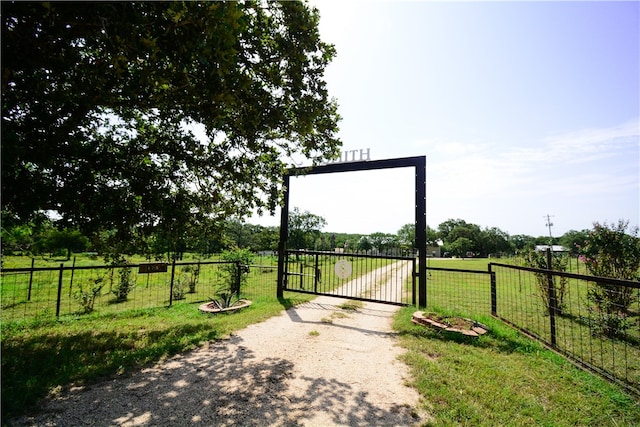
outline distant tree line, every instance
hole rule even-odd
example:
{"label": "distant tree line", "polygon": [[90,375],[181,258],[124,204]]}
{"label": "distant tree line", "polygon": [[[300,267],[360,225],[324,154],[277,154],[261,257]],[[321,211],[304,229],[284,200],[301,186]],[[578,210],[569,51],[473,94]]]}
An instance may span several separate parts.
{"label": "distant tree line", "polygon": [[[204,254],[218,253],[231,248],[249,249],[254,252],[278,250],[279,227],[256,225],[236,219],[227,219],[221,224],[202,224],[186,228],[181,234],[175,235],[162,230],[149,234],[140,234],[118,244],[124,254],[139,254],[151,259],[180,259],[185,252]],[[435,228],[427,227],[427,246],[441,246],[441,253],[449,256],[468,257],[506,256],[525,252],[541,244],[561,245],[577,256],[580,247],[585,247],[590,230],[570,231],[559,237],[551,239],[547,236],[510,235],[496,227],[483,228],[460,219],[448,219]],[[26,223],[2,220],[2,253],[6,255],[15,254],[56,257],[70,257],[72,253],[90,252],[102,255],[114,253],[110,246],[114,231],[104,230],[91,234],[84,234],[77,228],[69,227],[66,222],[52,220],[43,215]],[[327,251],[333,251],[338,247],[346,252],[367,253],[407,253],[413,250],[415,235],[415,224],[406,224],[395,233],[376,232],[368,234],[325,232],[326,220],[320,216],[295,208],[290,211],[288,248]]]}

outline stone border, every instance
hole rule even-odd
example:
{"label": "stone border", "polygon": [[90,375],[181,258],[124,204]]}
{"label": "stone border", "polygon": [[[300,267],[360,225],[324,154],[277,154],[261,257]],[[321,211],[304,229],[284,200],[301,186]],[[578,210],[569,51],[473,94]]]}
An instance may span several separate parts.
{"label": "stone border", "polygon": [[233,306],[220,309],[212,302],[206,303],[199,306],[199,310],[204,313],[215,314],[225,312],[231,312],[236,311],[249,306],[253,303],[249,300],[240,299]]}
{"label": "stone border", "polygon": [[488,328],[485,326],[473,320],[464,318],[459,318],[468,322],[474,326],[468,329],[453,326],[446,323],[440,322],[431,318],[423,312],[419,311],[413,313],[412,318],[412,322],[419,325],[431,327],[438,330],[442,330],[448,332],[458,333],[462,335],[476,338],[488,332]]}

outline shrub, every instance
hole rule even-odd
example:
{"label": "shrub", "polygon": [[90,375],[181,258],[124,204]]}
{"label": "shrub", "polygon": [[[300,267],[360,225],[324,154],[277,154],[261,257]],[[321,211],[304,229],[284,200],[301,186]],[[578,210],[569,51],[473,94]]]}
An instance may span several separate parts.
{"label": "shrub", "polygon": [[[565,306],[564,299],[568,290],[567,283],[567,278],[563,277],[553,276],[553,285],[556,299],[555,308],[555,314],[562,314]],[[532,250],[530,250],[524,253],[524,262],[526,266],[538,269],[549,269],[546,253]],[[534,273],[541,297],[548,313],[552,314],[551,312],[548,275],[544,273]],[[551,270],[558,271],[567,271],[568,257],[563,254],[552,254],[551,259]]]}
{"label": "shrub", "polygon": [[[584,245],[578,248],[580,256],[589,272],[595,276],[629,280],[638,280],[640,265],[640,241],[637,227],[629,229],[628,221],[620,220],[616,225],[594,223],[594,228],[589,233]],[[628,309],[634,301],[634,293],[631,287],[616,285],[601,281],[596,281],[594,286],[588,291],[587,298],[593,305],[590,310],[595,318],[593,325],[593,333],[601,333],[611,337],[622,334],[629,327],[628,316]]]}
{"label": "shrub", "polygon": [[81,283],[78,290],[74,292],[73,296],[83,308],[83,313],[86,314],[93,312],[95,300],[99,296],[104,285],[103,276],[99,276],[99,277],[89,280],[89,287],[87,290]]}
{"label": "shrub", "polygon": [[252,261],[253,255],[248,249],[238,249],[233,251],[222,252],[221,259],[230,263],[226,264],[222,264],[218,271],[218,278],[220,282],[216,290],[216,298],[211,300],[220,308],[224,308],[232,306],[240,299],[241,287],[246,284],[249,271],[249,265]]}
{"label": "shrub", "polygon": [[129,294],[133,289],[135,285],[135,282],[132,277],[132,267],[122,267],[118,272],[119,279],[116,288],[112,292],[116,297],[116,301],[124,301],[127,299]]}
{"label": "shrub", "polygon": [[201,265],[197,264],[195,265],[185,265],[183,268],[183,272],[187,274],[188,290],[189,293],[195,293],[199,277]]}
{"label": "shrub", "polygon": [[172,296],[173,300],[179,300],[184,299],[187,292],[188,282],[189,284],[189,279],[187,275],[183,273],[179,273],[175,278],[172,289]]}
{"label": "shrub", "polygon": [[[128,297],[129,294],[133,289],[135,285],[135,281],[132,276],[132,268],[127,266],[118,269],[118,281],[116,287],[113,289],[113,273],[114,269],[111,269],[111,275],[110,279],[111,283],[110,289],[112,294],[116,297],[116,302],[125,301]],[[123,254],[106,254],[105,259],[113,268],[119,265],[128,264],[128,263]]]}

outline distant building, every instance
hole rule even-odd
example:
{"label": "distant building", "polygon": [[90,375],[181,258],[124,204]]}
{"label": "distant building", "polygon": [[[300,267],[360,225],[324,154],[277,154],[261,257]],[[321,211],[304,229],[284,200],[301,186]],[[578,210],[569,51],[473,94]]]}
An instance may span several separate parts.
{"label": "distant building", "polygon": [[552,246],[546,245],[536,245],[535,247],[535,251],[538,252],[544,252],[549,248],[551,248],[551,252],[554,253],[568,252],[568,249],[560,245],[550,245]]}
{"label": "distant building", "polygon": [[428,257],[441,257],[441,250],[440,246],[427,246],[426,255]]}

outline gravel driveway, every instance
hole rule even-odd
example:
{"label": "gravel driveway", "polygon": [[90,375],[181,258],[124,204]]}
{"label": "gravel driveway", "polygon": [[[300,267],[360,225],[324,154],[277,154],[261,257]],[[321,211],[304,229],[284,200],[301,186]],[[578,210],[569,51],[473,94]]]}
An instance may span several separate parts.
{"label": "gravel driveway", "polygon": [[338,307],[346,300],[332,297],[320,297],[312,301],[289,309],[278,316],[245,328],[226,340],[211,342],[196,350],[183,354],[125,377],[71,390],[45,403],[43,412],[36,416],[13,420],[9,425],[32,426],[280,426],[407,426],[427,421],[428,416],[417,412],[419,396],[415,390],[405,385],[408,369],[397,358],[402,351],[391,328],[391,318],[398,307],[369,302],[355,312]]}

